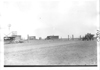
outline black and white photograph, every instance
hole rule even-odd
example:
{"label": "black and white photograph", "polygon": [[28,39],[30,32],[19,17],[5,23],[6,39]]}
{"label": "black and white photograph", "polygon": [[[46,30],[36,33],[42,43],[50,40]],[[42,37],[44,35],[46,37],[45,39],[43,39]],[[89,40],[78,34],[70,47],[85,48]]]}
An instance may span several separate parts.
{"label": "black and white photograph", "polygon": [[3,42],[4,46],[4,55],[3,53],[4,59],[4,67],[22,66],[43,67],[71,67],[75,66],[79,67],[84,66],[90,66],[97,67],[98,65],[98,47],[97,43],[99,42],[100,38],[100,33],[98,16],[99,18],[98,1],[100,0],[28,0],[13,0],[7,0],[2,0],[2,7],[0,13],[0,29],[2,29]]}

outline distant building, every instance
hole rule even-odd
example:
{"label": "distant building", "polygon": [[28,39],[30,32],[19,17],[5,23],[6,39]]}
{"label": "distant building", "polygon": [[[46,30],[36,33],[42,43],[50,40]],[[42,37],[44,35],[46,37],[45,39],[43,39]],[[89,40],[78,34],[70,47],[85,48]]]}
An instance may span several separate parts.
{"label": "distant building", "polygon": [[28,34],[28,40],[35,40],[36,38],[36,36],[29,36]]}
{"label": "distant building", "polygon": [[6,43],[18,42],[21,41],[21,35],[11,35],[13,36],[8,36],[4,37],[5,44]]}
{"label": "distant building", "polygon": [[10,36],[4,37],[4,40],[17,40],[21,39],[21,35],[14,35]]}
{"label": "distant building", "polygon": [[11,41],[15,39],[15,37],[4,37],[4,41]]}
{"label": "distant building", "polygon": [[47,36],[46,40],[47,39],[59,39],[59,36]]}

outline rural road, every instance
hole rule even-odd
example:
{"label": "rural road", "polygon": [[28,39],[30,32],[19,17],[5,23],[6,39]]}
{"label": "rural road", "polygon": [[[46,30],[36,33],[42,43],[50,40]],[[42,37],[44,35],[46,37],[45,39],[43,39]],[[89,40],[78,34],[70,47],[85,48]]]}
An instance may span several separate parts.
{"label": "rural road", "polygon": [[4,47],[4,52],[5,50],[4,57],[4,64],[7,65],[96,65],[97,63],[97,50],[96,41],[32,41],[27,43],[11,44],[6,44]]}

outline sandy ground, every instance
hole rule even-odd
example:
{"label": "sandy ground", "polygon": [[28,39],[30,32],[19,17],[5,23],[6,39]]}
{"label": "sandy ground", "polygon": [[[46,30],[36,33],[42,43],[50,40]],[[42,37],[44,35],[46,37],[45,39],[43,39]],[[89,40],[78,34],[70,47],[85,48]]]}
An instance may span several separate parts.
{"label": "sandy ground", "polygon": [[59,40],[37,40],[35,41],[31,41],[23,43],[15,44],[5,44],[4,49],[5,53],[4,51],[4,64],[7,65],[97,65],[97,48],[96,41],[75,41]]}

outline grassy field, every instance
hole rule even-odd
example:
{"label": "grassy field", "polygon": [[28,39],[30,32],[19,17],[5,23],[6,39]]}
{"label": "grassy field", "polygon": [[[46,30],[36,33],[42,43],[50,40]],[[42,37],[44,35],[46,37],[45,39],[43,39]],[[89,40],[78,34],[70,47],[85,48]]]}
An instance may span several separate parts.
{"label": "grassy field", "polygon": [[32,40],[34,41],[29,41],[24,43],[12,44],[5,44],[4,49],[5,53],[4,51],[4,64],[7,65],[97,65],[97,46],[96,41],[86,41],[72,40],[74,41],[70,40],[71,41],[65,40]]}

